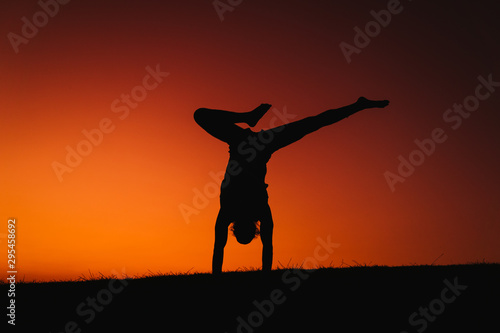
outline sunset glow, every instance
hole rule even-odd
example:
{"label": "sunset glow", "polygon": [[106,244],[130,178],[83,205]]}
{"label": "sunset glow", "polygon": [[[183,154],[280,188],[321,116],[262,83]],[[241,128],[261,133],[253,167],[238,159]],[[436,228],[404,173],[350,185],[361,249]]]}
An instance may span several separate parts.
{"label": "sunset glow", "polygon": [[[58,11],[30,38],[14,47],[11,32],[23,37],[23,16],[33,23],[33,16],[43,8],[35,1],[18,1],[1,5],[1,92],[3,104],[0,114],[2,163],[0,240],[6,245],[7,219],[16,217],[18,277],[28,280],[73,279],[81,275],[125,273],[130,276],[158,272],[210,272],[215,220],[219,207],[219,186],[228,158],[228,145],[209,136],[193,121],[193,112],[200,107],[247,111],[265,102],[274,106],[253,130],[265,129],[355,102],[359,96],[392,101],[386,109],[367,110],[310,135],[273,155],[268,165],[269,202],[274,216],[274,266],[299,265],[314,252],[319,238],[341,244],[322,265],[360,264],[381,265],[431,264],[439,257],[437,264],[500,261],[500,235],[498,132],[500,89],[498,22],[493,2],[439,5],[418,1],[400,1],[400,11],[362,47],[356,47],[356,30],[375,20],[370,11],[388,10],[388,1],[246,1],[223,13],[223,21],[211,1],[150,1],[100,2],[74,1],[58,5]],[[224,270],[261,266],[261,239],[242,247],[231,235],[225,250]],[[348,61],[339,44],[344,42],[357,48]],[[389,182],[387,171],[401,178]],[[401,167],[401,157],[411,165]]]}

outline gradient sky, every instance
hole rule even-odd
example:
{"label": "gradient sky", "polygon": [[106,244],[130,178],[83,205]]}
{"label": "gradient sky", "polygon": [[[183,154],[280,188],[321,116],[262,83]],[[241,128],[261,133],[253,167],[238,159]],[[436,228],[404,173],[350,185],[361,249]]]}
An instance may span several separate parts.
{"label": "gradient sky", "polygon": [[[284,123],[274,117],[285,112],[300,118],[354,102],[359,96],[392,101],[385,110],[368,110],[313,134],[275,154],[268,165],[267,183],[275,223],[273,268],[281,263],[300,264],[316,249],[318,237],[340,244],[323,266],[360,263],[384,265],[431,264],[437,257],[439,264],[500,260],[500,228],[498,136],[500,88],[490,93],[456,130],[442,118],[446,111],[475,93],[479,75],[500,82],[498,2],[494,1],[401,1],[398,14],[347,62],[338,44],[354,44],[356,26],[363,30],[373,18],[369,11],[381,11],[394,1],[243,1],[220,18],[211,1],[70,1],[44,22],[37,1],[2,2],[0,6],[0,48],[1,144],[0,239],[5,249],[8,217],[16,217],[18,276],[30,280],[68,279],[99,272],[107,275],[115,271],[136,275],[152,272],[210,271],[215,219],[220,205],[211,173],[221,174],[228,160],[228,146],[207,135],[193,120],[193,111],[200,107],[247,111],[264,102],[274,105],[256,129]],[[383,174],[398,172],[400,154],[406,159],[417,147],[414,140],[430,139],[435,128],[442,128],[447,139],[403,182],[391,188]],[[242,247],[230,236],[225,254],[224,270],[261,266],[261,240]],[[109,130],[75,168],[58,178],[53,163],[66,164],[67,147],[85,149],[83,130],[98,129],[104,118]],[[170,73],[144,96],[140,95],[147,67]],[[186,220],[179,207],[192,206],[196,191],[212,191],[205,206]],[[32,23],[34,14],[41,24],[36,35],[13,47],[12,33],[22,37],[25,16]],[[119,98],[134,91],[142,100],[131,108]]]}

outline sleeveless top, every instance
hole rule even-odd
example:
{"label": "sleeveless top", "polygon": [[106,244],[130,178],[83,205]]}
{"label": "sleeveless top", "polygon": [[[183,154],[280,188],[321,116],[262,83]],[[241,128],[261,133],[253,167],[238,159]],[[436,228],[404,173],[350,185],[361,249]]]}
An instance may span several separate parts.
{"label": "sleeveless top", "polygon": [[224,179],[221,185],[221,207],[233,210],[254,210],[267,203],[268,196],[267,191],[268,186],[265,182],[265,178],[267,171],[266,165],[270,158],[272,153],[263,142],[263,137],[258,136],[260,132],[254,132],[247,128],[240,139],[230,143],[229,150],[230,155]]}

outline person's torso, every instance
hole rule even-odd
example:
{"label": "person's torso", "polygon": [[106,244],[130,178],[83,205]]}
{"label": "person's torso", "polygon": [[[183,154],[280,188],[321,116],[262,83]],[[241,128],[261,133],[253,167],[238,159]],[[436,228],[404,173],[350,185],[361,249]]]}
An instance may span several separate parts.
{"label": "person's torso", "polygon": [[230,156],[226,170],[225,177],[221,187],[221,193],[234,194],[241,194],[246,193],[250,195],[260,193],[266,190],[268,185],[264,182],[267,171],[267,163],[271,157],[271,153],[259,138],[259,134],[247,129],[247,135],[243,139],[231,144],[229,151]]}

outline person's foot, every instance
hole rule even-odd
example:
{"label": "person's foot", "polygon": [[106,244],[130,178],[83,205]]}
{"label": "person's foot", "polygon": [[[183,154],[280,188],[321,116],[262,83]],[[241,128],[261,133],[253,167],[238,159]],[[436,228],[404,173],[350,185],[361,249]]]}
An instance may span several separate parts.
{"label": "person's foot", "polygon": [[269,104],[262,104],[256,108],[252,111],[249,112],[247,124],[251,127],[254,127],[258,122],[271,107],[271,105]]}
{"label": "person's foot", "polygon": [[389,103],[389,101],[387,100],[370,100],[364,97],[359,97],[356,103],[364,108],[382,108],[386,107]]}

